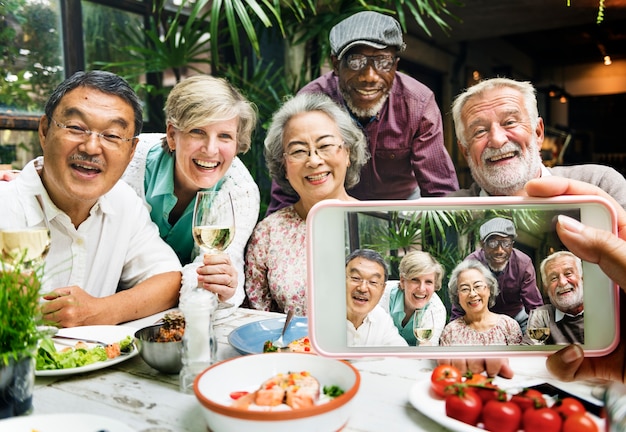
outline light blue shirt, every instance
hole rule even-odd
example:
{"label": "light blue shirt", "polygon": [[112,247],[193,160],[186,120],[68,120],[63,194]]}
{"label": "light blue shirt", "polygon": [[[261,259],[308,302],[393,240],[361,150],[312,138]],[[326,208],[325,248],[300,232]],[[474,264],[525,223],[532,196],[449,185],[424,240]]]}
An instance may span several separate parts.
{"label": "light blue shirt", "polygon": [[[194,201],[190,202],[174,225],[169,222],[170,213],[177,203],[177,198],[174,194],[174,172],[175,156],[170,155],[159,146],[154,146],[148,151],[146,159],[146,170],[144,180],[146,202],[151,206],[150,213],[151,219],[158,227],[161,238],[172,247],[183,265],[192,261],[194,257],[193,249],[195,245],[192,234],[192,229]],[[220,180],[213,189],[218,191],[224,180]]]}

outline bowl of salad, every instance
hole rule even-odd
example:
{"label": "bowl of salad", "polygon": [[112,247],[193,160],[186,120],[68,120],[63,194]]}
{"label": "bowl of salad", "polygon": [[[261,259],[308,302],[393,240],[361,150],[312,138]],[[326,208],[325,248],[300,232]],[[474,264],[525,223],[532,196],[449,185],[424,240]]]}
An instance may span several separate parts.
{"label": "bowl of salad", "polygon": [[268,354],[254,354],[227,360],[213,365],[198,375],[194,383],[194,391],[209,429],[215,432],[239,430],[253,430],[257,432],[340,430],[346,425],[352,411],[353,402],[360,385],[360,374],[353,366],[346,362],[303,353],[279,352]]}

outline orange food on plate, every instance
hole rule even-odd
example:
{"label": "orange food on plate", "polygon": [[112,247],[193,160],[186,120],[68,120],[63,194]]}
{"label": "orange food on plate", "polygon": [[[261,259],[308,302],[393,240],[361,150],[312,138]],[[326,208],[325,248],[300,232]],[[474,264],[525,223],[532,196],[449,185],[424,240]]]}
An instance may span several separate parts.
{"label": "orange food on plate", "polygon": [[290,352],[305,353],[312,353],[314,352],[311,346],[310,338],[306,336],[295,340],[288,344],[288,348]]}
{"label": "orange food on plate", "polygon": [[286,374],[280,373],[265,381],[256,391],[237,398],[233,403],[233,406],[246,409],[250,408],[252,404],[262,407],[273,407],[285,404],[293,409],[306,408],[313,406],[319,400],[320,392],[320,385],[317,379],[313,377],[310,373],[306,371],[300,372],[290,372]]}

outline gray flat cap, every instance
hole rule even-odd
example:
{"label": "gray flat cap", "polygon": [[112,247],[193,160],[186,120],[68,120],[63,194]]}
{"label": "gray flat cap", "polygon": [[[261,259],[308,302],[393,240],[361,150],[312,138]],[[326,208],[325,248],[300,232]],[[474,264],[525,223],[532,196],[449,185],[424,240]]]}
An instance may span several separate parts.
{"label": "gray flat cap", "polygon": [[392,17],[372,11],[364,11],[355,14],[347,18],[340,22],[331,29],[329,38],[331,49],[331,53],[341,59],[345,55],[348,50],[356,45],[367,45],[377,49],[384,49],[388,47],[396,47],[400,53],[406,46],[403,40],[401,25]]}
{"label": "gray flat cap", "polygon": [[504,237],[511,236],[514,238],[516,237],[516,230],[514,225],[512,221],[508,219],[498,217],[489,220],[482,225],[479,230],[480,240],[484,241],[492,235],[499,235]]}

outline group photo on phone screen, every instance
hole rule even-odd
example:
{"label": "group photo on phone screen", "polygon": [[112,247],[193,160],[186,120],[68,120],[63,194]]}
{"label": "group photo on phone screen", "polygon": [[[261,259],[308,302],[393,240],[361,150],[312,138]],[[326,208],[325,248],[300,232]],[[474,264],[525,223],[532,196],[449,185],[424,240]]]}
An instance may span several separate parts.
{"label": "group photo on phone screen", "polygon": [[558,238],[555,229],[557,216],[563,214],[581,221],[581,210],[573,206],[569,209],[550,210],[530,208],[382,211],[349,210],[345,214],[347,346],[360,346],[448,346],[559,345],[585,342],[584,326],[583,265],[580,259],[568,251]]}

